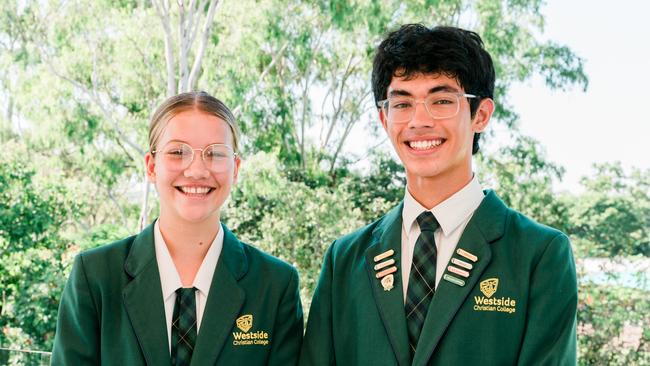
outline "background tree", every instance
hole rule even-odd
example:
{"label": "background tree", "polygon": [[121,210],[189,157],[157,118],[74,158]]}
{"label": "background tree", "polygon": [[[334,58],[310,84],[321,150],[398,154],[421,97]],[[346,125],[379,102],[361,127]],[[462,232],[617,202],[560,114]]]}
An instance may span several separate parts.
{"label": "background tree", "polygon": [[[372,51],[385,33],[406,22],[456,25],[479,31],[495,61],[497,76],[495,125],[507,126],[513,131],[510,145],[497,147],[489,134],[482,139],[484,149],[478,171],[488,187],[496,188],[509,204],[541,222],[568,231],[579,255],[648,255],[648,173],[601,167],[594,178],[585,179],[584,195],[556,195],[552,183],[562,178],[563,169],[547,159],[538,142],[517,132],[518,117],[508,102],[508,89],[513,84],[540,75],[550,89],[587,88],[582,59],[565,46],[543,39],[542,1],[456,0],[358,1],[331,0],[293,1],[141,0],[10,0],[4,2],[0,11],[0,136],[3,149],[1,204],[8,221],[24,217],[25,226],[6,223],[0,230],[0,274],[5,295],[1,301],[0,346],[50,349],[56,306],[73,255],[82,249],[97,246],[134,233],[158,211],[144,178],[142,157],[146,149],[147,120],[155,107],[168,95],[195,88],[208,91],[232,106],[244,133],[242,174],[223,218],[239,237],[296,265],[301,272],[303,304],[307,310],[324,251],[335,237],[376,219],[402,198],[405,178],[402,167],[391,156],[376,117],[376,108],[370,94],[369,76]],[[620,292],[585,280],[581,285],[581,325],[606,324],[605,305],[613,310],[612,321],[597,334],[581,332],[581,352],[587,364],[612,356],[604,341],[618,337],[625,322],[647,324],[647,319],[624,313],[630,305],[615,297],[623,295],[640,300],[648,292],[634,288]],[[642,362],[646,349],[641,346],[639,355],[626,356],[626,363]],[[635,302],[635,310],[647,310],[647,303]],[[23,288],[35,289],[22,296]]]}
{"label": "background tree", "polygon": [[642,171],[635,169],[630,173],[626,173],[620,163],[594,165],[595,175],[582,178],[583,193],[577,196],[566,199],[570,215],[570,225],[568,232],[579,239],[579,247],[585,255],[601,257],[632,255],[650,256],[650,171]]}

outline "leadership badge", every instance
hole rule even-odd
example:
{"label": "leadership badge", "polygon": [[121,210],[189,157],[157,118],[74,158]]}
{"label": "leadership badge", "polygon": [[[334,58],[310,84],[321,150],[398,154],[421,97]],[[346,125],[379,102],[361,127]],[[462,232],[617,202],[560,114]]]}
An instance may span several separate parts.
{"label": "leadership badge", "polygon": [[390,291],[394,286],[394,276],[391,274],[388,275],[382,278],[381,283],[383,287],[384,291]]}

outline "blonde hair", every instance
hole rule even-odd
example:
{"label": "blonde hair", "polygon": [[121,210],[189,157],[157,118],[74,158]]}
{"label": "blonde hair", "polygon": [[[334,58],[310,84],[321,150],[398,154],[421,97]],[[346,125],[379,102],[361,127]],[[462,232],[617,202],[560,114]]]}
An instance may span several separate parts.
{"label": "blonde hair", "polygon": [[233,138],[233,151],[239,154],[239,143],[240,133],[234,116],[228,107],[218,99],[203,91],[193,91],[179,94],[168,98],[155,111],[150,121],[149,130],[149,152],[157,150],[157,145],[163,132],[169,121],[178,114],[185,111],[194,109],[218,117],[227,123],[231,130]]}

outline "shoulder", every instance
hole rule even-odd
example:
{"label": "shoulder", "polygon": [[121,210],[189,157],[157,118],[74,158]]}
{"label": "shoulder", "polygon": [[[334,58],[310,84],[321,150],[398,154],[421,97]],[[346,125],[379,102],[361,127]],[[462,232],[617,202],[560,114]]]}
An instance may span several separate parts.
{"label": "shoulder", "polygon": [[520,233],[529,235],[529,237],[541,239],[543,241],[547,241],[552,240],[557,237],[567,237],[564,233],[559,230],[538,222],[522,213],[508,207],[508,216],[507,229],[510,231],[515,231]]}
{"label": "shoulder", "polygon": [[373,222],[339,238],[334,241],[328,250],[328,254],[333,260],[337,260],[345,262],[350,261],[351,263],[364,258],[366,250],[371,246],[375,245],[387,231],[401,230],[401,216],[402,204],[396,206],[383,216]]}
{"label": "shoulder", "polygon": [[540,223],[520,212],[507,206],[497,195],[494,191],[490,190],[485,191],[485,197],[475,212],[472,220],[476,222],[480,230],[488,240],[501,238],[518,242],[537,243],[547,243],[558,238],[566,238],[565,234],[558,230]]}
{"label": "shoulder", "polygon": [[78,256],[85,262],[100,262],[108,260],[120,258],[124,260],[128,254],[133,243],[137,235],[135,235],[90,249],[81,252]]}
{"label": "shoulder", "polygon": [[530,253],[535,263],[544,256],[548,256],[567,259],[573,261],[570,241],[567,235],[561,231],[538,222],[522,213],[508,207],[504,239],[516,243],[519,248]]}
{"label": "shoulder", "polygon": [[133,243],[137,235],[134,235],[123,239],[81,252],[76,256],[73,268],[76,268],[75,273],[82,272],[87,279],[91,282],[104,283],[111,283],[124,280],[126,275],[125,269],[125,263],[133,245]]}
{"label": "shoulder", "polygon": [[333,242],[331,247],[332,251],[342,254],[349,251],[361,250],[364,251],[373,241],[373,233],[380,223],[384,220],[385,215],[377,220],[352,232],[338,238]]}
{"label": "shoulder", "polygon": [[297,269],[292,265],[251,245],[240,241],[243,250],[249,263],[249,271],[260,272],[262,276],[271,276],[263,278],[276,279],[281,279],[288,280],[292,277],[297,277]]}

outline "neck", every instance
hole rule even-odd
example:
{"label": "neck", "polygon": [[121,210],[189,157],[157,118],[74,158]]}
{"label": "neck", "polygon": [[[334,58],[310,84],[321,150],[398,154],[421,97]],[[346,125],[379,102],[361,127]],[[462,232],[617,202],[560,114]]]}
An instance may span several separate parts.
{"label": "neck", "polygon": [[412,197],[423,206],[429,210],[441,203],[459,191],[471,181],[473,176],[470,164],[469,169],[456,174],[443,175],[443,176],[438,175],[430,177],[412,176],[407,173],[407,188]]}
{"label": "neck", "polygon": [[210,247],[220,228],[219,218],[207,220],[197,223],[179,222],[161,214],[159,221],[159,227],[171,257],[184,287],[190,287],[194,281],[196,275]]}
{"label": "neck", "polygon": [[178,222],[162,214],[159,219],[159,227],[171,256],[174,262],[181,261],[194,261],[198,260],[200,264],[205,256],[220,229],[220,225],[219,216],[215,219],[205,220],[201,222]]}

